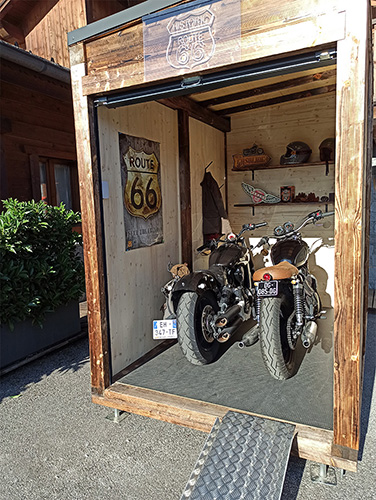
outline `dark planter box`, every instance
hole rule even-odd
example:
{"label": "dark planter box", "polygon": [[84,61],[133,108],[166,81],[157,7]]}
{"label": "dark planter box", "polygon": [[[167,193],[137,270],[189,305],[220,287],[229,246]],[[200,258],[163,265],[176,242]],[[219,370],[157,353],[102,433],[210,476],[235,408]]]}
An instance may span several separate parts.
{"label": "dark planter box", "polygon": [[68,305],[62,306],[54,312],[47,315],[42,329],[37,325],[33,325],[30,319],[16,324],[13,332],[5,325],[0,325],[0,368],[1,370],[28,357],[50,348],[77,335],[81,329],[80,325],[79,306],[78,301],[72,301]]}

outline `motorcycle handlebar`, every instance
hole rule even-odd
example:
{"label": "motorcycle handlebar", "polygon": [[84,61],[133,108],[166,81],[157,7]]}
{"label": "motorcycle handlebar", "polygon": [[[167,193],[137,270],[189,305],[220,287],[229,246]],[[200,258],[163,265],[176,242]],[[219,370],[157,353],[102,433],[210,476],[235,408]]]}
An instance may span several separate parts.
{"label": "motorcycle handlebar", "polygon": [[313,223],[325,217],[331,216],[335,214],[335,211],[325,212],[321,212],[321,210],[318,210],[307,215],[307,216],[298,227],[289,232],[279,235],[264,236],[259,242],[256,246],[256,248],[262,246],[268,242],[269,238],[282,239],[288,236],[298,232],[305,226],[310,223]]}

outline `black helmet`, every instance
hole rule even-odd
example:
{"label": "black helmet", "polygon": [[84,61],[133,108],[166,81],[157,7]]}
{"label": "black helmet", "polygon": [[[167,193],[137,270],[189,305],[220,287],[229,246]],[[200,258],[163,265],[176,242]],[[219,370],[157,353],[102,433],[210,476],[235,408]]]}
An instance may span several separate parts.
{"label": "black helmet", "polygon": [[333,138],[328,138],[324,140],[320,144],[319,148],[320,152],[320,161],[324,161],[326,162],[330,161],[334,161],[335,155],[335,139]]}
{"label": "black helmet", "polygon": [[294,141],[287,145],[286,153],[280,157],[280,165],[297,164],[304,163],[308,161],[312,151],[309,146],[305,143],[300,141]]}

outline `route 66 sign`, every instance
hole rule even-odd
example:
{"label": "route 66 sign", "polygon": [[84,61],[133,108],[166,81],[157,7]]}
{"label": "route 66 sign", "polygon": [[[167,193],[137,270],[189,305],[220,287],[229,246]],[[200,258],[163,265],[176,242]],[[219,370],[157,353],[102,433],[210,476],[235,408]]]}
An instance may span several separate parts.
{"label": "route 66 sign", "polygon": [[149,154],[144,151],[137,151],[130,146],[123,157],[126,168],[127,178],[124,193],[124,201],[127,211],[134,216],[146,219],[158,212],[161,206],[161,195],[160,186],[158,181],[159,161],[154,153]]}
{"label": "route 66 sign", "polygon": [[163,243],[163,222],[161,184],[160,143],[143,138],[119,133],[119,144],[121,179],[120,193],[122,194],[125,237],[125,251]]}
{"label": "route 66 sign", "polygon": [[215,50],[215,41],[212,32],[212,27],[215,17],[209,9],[196,12],[188,12],[188,14],[181,14],[172,18],[167,27],[167,29],[170,34],[166,55],[167,60],[170,65],[175,68],[187,68],[191,69],[210,60]]}

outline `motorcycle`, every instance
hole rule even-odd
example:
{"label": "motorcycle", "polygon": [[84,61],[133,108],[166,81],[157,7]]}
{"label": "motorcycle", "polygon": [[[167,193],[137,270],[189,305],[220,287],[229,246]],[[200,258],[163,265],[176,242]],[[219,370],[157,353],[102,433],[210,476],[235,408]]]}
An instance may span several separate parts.
{"label": "motorcycle", "polygon": [[[297,345],[300,338],[304,348],[308,349],[315,341],[317,330],[317,321],[321,314],[321,303],[317,288],[317,280],[309,271],[308,266],[309,248],[306,242],[302,240],[300,232],[307,224],[315,223],[335,213],[318,210],[307,215],[296,229],[290,221],[274,228],[274,236],[264,236],[256,246],[263,247],[264,256],[270,250],[272,266],[259,269],[254,273],[253,278],[256,290],[256,317],[259,327],[259,335],[262,355],[264,363],[271,376],[278,380],[285,380],[294,375],[296,370]],[[268,245],[270,237],[277,240],[272,246]]]}
{"label": "motorcycle", "polygon": [[190,273],[182,277],[177,276],[162,289],[168,301],[171,317],[176,313],[177,323],[177,335],[180,346],[185,356],[192,364],[199,365],[208,364],[215,360],[221,343],[227,342],[241,324],[255,314],[255,290],[253,286],[252,276],[254,271],[251,250],[247,247],[243,234],[248,231],[252,231],[268,224],[264,222],[257,224],[244,224],[239,234],[231,233],[223,239],[213,240],[196,250],[203,252],[210,252],[208,269]]}

